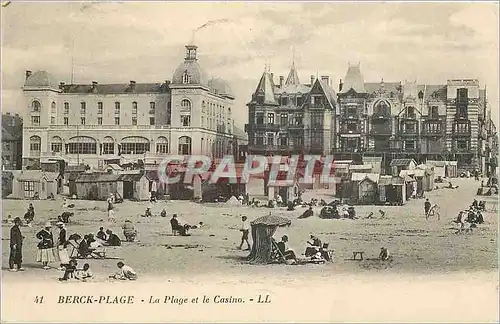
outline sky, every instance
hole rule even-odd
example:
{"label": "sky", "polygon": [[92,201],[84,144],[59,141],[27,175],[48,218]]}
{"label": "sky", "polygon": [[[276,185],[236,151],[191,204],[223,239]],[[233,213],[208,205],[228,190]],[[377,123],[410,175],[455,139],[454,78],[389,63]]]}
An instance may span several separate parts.
{"label": "sky", "polygon": [[[247,103],[250,99],[266,66],[274,73],[277,83],[280,75],[286,76],[294,60],[302,83],[308,83],[311,75],[329,75],[336,91],[339,80],[344,78],[349,62],[360,62],[365,82],[417,80],[420,84],[445,84],[447,79],[466,78],[478,78],[482,87],[486,86],[493,119],[498,120],[499,81],[498,50],[498,3],[347,3],[263,3],[231,2],[227,3],[99,2],[20,3],[14,1],[2,9],[2,111],[18,112],[25,108],[20,106],[25,70],[46,70],[58,80],[70,83],[73,65],[75,83],[91,83],[94,79],[100,83],[159,82],[170,80],[175,69],[183,61],[186,44],[193,42],[198,46],[199,63],[209,75],[226,79],[231,86],[236,97],[234,110],[237,123],[242,126],[247,120]],[[74,41],[73,64],[71,55]]]}

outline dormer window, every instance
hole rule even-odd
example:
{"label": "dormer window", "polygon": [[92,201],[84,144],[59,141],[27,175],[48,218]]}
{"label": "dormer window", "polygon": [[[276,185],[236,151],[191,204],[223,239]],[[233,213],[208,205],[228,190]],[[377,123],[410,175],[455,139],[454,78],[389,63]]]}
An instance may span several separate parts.
{"label": "dormer window", "polygon": [[182,80],[184,81],[181,81],[185,84],[189,83],[190,82],[190,78],[186,70],[183,75],[183,79]]}

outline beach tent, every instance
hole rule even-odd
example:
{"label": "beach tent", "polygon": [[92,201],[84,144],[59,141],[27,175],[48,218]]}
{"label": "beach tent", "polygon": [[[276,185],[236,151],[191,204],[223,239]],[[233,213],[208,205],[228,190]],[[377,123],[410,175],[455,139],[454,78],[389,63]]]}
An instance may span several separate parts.
{"label": "beach tent", "polygon": [[266,264],[271,261],[272,247],[272,238],[278,227],[287,226],[291,226],[291,220],[284,217],[269,214],[256,219],[251,222],[251,226],[253,245],[248,260],[252,264]]}

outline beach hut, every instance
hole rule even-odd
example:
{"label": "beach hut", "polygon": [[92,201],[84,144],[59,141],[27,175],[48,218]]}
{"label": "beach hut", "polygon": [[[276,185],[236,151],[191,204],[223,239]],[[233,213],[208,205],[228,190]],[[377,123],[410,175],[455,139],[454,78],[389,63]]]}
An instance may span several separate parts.
{"label": "beach hut", "polygon": [[12,171],[13,176],[12,191],[12,195],[9,197],[22,199],[25,198],[34,198],[37,194],[40,199],[46,199],[50,196],[54,196],[61,192],[61,177],[59,173],[51,172],[44,172],[40,170],[23,170],[19,171]]}
{"label": "beach hut", "polygon": [[278,227],[289,226],[291,225],[291,220],[284,217],[269,214],[256,219],[251,222],[251,228],[253,243],[251,251],[248,260],[251,264],[268,264],[271,260],[273,242],[272,242],[274,233]]}
{"label": "beach hut", "polygon": [[275,199],[275,195],[279,194],[283,198],[283,203],[287,204],[288,202],[296,199],[298,193],[299,187],[297,181],[285,181],[281,181],[269,182],[268,185],[268,200]]}
{"label": "beach hut", "polygon": [[352,173],[351,178],[351,203],[367,204],[371,204],[376,202],[376,195],[378,191],[378,183],[380,175],[373,173]]}
{"label": "beach hut", "polygon": [[149,188],[150,184],[149,180],[144,172],[136,173],[123,174],[119,175],[119,177],[117,181],[123,183],[123,199],[132,199],[142,201],[150,199],[149,194],[150,193]]}
{"label": "beach hut", "polygon": [[400,172],[403,170],[407,170],[409,171],[414,170],[417,165],[416,161],[413,159],[392,159],[390,165],[393,177],[394,176],[399,176]]}
{"label": "beach hut", "polygon": [[79,199],[100,200],[106,200],[112,194],[117,194],[121,197],[123,197],[123,182],[119,181],[121,175],[102,173],[82,173],[75,180],[76,194]]}
{"label": "beach hut", "polygon": [[420,164],[414,171],[415,178],[417,181],[417,195],[421,195],[425,191],[432,191],[434,188],[434,168],[430,166],[424,164]]}
{"label": "beach hut", "polygon": [[379,187],[379,197],[380,203],[385,204],[387,203],[392,204],[397,204],[401,205],[405,203],[406,199],[406,187],[405,182],[403,178],[398,176],[380,176],[378,185]]}
{"label": "beach hut", "polygon": [[123,170],[124,169],[117,164],[112,163],[107,165],[106,165],[104,170],[109,173],[114,174],[120,174]]}
{"label": "beach hut", "polygon": [[456,161],[448,161],[446,162],[445,173],[448,178],[454,178],[458,177],[458,162]]}
{"label": "beach hut", "polygon": [[382,157],[365,157],[367,156],[363,157],[363,164],[371,165],[372,167],[372,168],[371,172],[380,174],[382,169],[381,167],[382,165]]}
{"label": "beach hut", "polygon": [[435,178],[445,178],[446,176],[446,161],[428,160],[427,160],[426,164],[430,166],[434,167],[434,174]]}

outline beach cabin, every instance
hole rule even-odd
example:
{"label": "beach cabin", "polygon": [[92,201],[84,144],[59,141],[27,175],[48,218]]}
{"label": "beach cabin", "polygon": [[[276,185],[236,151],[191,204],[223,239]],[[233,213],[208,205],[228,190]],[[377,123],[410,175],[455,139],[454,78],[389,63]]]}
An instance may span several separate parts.
{"label": "beach cabin", "polygon": [[445,178],[446,176],[446,161],[428,160],[427,159],[426,163],[429,167],[430,166],[434,168],[434,175],[436,179],[439,178]]}
{"label": "beach cabin", "polygon": [[40,199],[46,199],[51,196],[55,196],[62,191],[62,178],[59,173],[51,172],[44,172],[40,170],[23,170],[19,171],[12,171],[13,176],[12,189],[12,194],[8,197],[20,199],[33,199],[37,194]]}
{"label": "beach cabin", "polygon": [[400,172],[403,170],[410,170],[408,171],[414,170],[417,165],[416,161],[413,159],[393,159],[390,164],[391,172],[392,176],[399,176]]}
{"label": "beach cabin", "polygon": [[422,165],[418,165],[414,172],[415,179],[417,180],[417,196],[422,196],[424,191],[432,191],[434,188],[434,172],[433,167],[429,166],[425,164],[420,164]]}
{"label": "beach cabin", "polygon": [[351,203],[362,204],[373,204],[377,202],[378,184],[380,175],[375,173],[352,173],[351,178]]}
{"label": "beach cabin", "polygon": [[117,181],[123,183],[123,199],[131,199],[140,201],[149,200],[150,196],[149,197],[150,192],[149,187],[150,183],[144,172],[137,172],[133,173],[121,173]]}
{"label": "beach cabin", "polygon": [[376,173],[380,174],[382,170],[382,157],[363,157],[363,164],[370,165],[371,165],[372,168],[370,172],[372,173]]}
{"label": "beach cabin", "polygon": [[120,174],[123,170],[124,169],[117,164],[112,163],[107,165],[106,165],[104,169],[107,173],[114,174]]}
{"label": "beach cabin", "polygon": [[76,195],[79,199],[98,200],[106,200],[112,194],[117,194],[121,197],[123,197],[123,182],[119,181],[120,175],[103,173],[81,173],[75,180]]}
{"label": "beach cabin", "polygon": [[289,201],[293,201],[298,197],[299,187],[297,181],[278,181],[274,182],[268,182],[268,200],[276,199],[275,198],[278,194],[282,197],[283,203],[287,204]]}
{"label": "beach cabin", "polygon": [[384,176],[380,176],[378,185],[379,193],[379,201],[381,204],[402,205],[406,202],[406,187],[404,179],[398,176],[393,176],[388,175]]}
{"label": "beach cabin", "polygon": [[458,173],[458,162],[456,161],[447,161],[446,164],[445,171],[446,177],[451,178],[456,178],[459,176]]}

